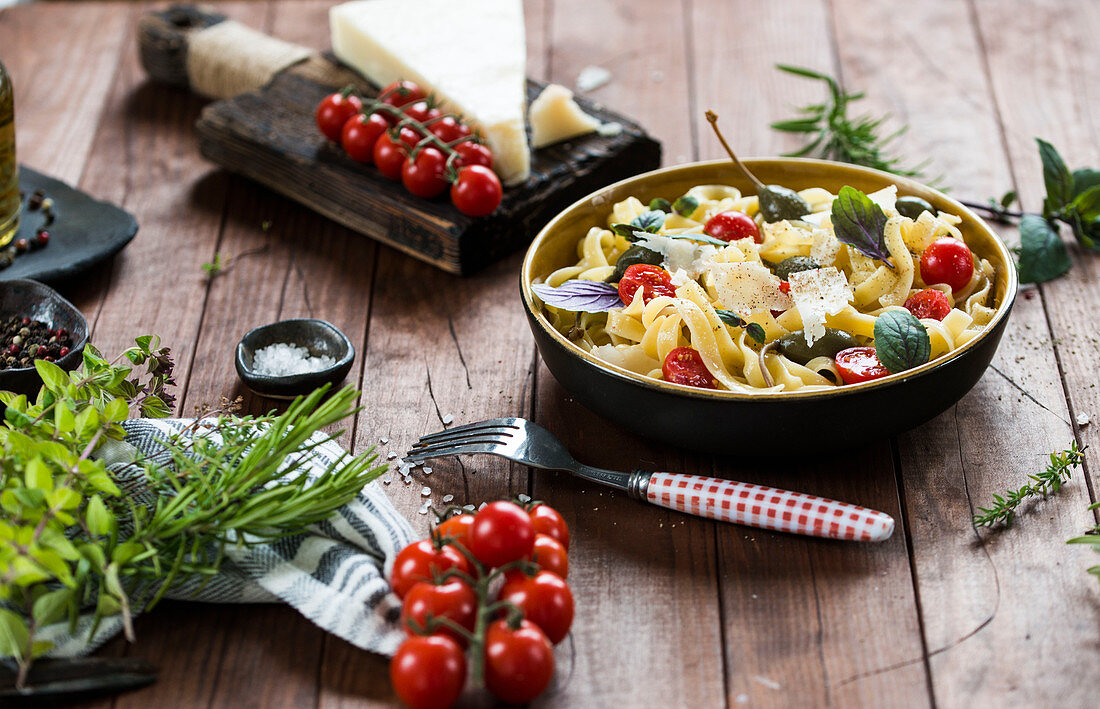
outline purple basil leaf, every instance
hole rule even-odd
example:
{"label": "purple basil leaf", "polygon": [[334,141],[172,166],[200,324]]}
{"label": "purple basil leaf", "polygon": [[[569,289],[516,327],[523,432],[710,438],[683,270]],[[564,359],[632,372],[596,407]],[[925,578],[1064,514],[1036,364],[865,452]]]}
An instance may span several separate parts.
{"label": "purple basil leaf", "polygon": [[544,284],[533,285],[532,289],[545,304],[565,310],[594,313],[607,311],[622,306],[617,286],[600,281],[578,280],[570,280],[555,288]]}
{"label": "purple basil leaf", "polygon": [[831,218],[835,235],[840,242],[852,247],[867,257],[883,261],[888,267],[893,268],[889,260],[889,252],[886,246],[884,234],[887,218],[882,209],[864,193],[849,186],[843,186],[832,205]]}

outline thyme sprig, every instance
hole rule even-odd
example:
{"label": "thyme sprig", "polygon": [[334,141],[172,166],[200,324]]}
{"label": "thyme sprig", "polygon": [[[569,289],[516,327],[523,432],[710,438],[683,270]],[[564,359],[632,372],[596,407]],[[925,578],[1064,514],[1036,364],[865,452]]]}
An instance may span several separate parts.
{"label": "thyme sprig", "polygon": [[980,514],[973,515],[973,524],[978,527],[992,527],[999,524],[1007,527],[1011,525],[1015,517],[1017,507],[1026,499],[1036,497],[1043,497],[1059,491],[1063,483],[1071,479],[1073,471],[1084,463],[1084,452],[1074,440],[1068,449],[1050,454],[1049,464],[1045,470],[1029,476],[1030,482],[1015,490],[1009,490],[1003,495],[993,495],[994,503],[989,507],[979,508]]}

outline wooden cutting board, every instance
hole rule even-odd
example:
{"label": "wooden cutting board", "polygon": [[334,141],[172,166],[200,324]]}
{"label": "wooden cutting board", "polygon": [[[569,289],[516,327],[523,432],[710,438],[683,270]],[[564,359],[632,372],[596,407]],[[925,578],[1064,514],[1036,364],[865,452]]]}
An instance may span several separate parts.
{"label": "wooden cutting board", "polygon": [[[237,47],[257,47],[250,59],[273,62],[265,71],[248,65],[246,75],[234,76],[247,61],[228,53],[213,73],[230,75],[224,86],[212,87],[201,79],[188,50],[198,33],[227,21],[226,17],[189,4],[147,14],[139,25],[139,42],[143,65],[152,78],[221,98],[204,109],[196,127],[203,156],[234,172],[243,174],[353,229],[454,274],[468,274],[524,246],[550,218],[580,197],[613,182],[660,166],[661,146],[634,122],[578,96],[580,107],[606,123],[619,123],[623,128],[617,135],[589,135],[533,151],[531,176],[522,184],[505,189],[501,205],[491,216],[468,218],[452,206],[446,195],[430,201],[410,195],[401,184],[383,177],[373,166],[358,164],[320,134],[313,119],[316,106],[325,95],[352,83],[366,96],[375,96],[379,90],[328,54],[318,54],[253,32],[252,41],[236,42]],[[545,85],[528,80],[528,103]],[[208,55],[201,73],[210,76]]]}

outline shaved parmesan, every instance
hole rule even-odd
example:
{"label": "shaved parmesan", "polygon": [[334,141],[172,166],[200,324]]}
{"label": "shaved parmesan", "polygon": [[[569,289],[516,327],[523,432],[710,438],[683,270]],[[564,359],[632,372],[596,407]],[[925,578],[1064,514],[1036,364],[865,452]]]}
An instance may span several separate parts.
{"label": "shaved parmesan", "polygon": [[802,216],[798,219],[813,226],[820,227],[824,226],[827,221],[831,224],[831,211],[821,211]]}
{"label": "shaved parmesan", "polygon": [[785,310],[791,307],[791,298],[780,290],[781,280],[761,264],[753,261],[731,263],[711,263],[709,268],[718,300],[725,308],[744,316],[757,312],[775,310]]}
{"label": "shaved parmesan", "polygon": [[821,266],[827,266],[833,264],[842,246],[831,229],[816,229],[812,231],[813,239],[813,244],[811,248],[810,256]]}
{"label": "shaved parmesan", "polygon": [[867,195],[869,199],[883,209],[888,215],[892,213],[896,214],[897,187],[894,184]]}
{"label": "shaved parmesan", "polygon": [[789,277],[790,295],[801,316],[804,328],[804,335],[807,346],[812,346],[814,342],[825,335],[825,318],[829,315],[835,315],[845,308],[852,297],[852,291],[845,275],[835,268],[831,267],[791,273]]}
{"label": "shaved parmesan", "polygon": [[660,235],[637,231],[633,233],[638,239],[637,244],[662,254],[665,258],[662,266],[672,274],[682,269],[692,278],[696,278],[706,270],[708,264],[718,252],[717,247],[707,244],[702,244],[686,239],[675,239]]}

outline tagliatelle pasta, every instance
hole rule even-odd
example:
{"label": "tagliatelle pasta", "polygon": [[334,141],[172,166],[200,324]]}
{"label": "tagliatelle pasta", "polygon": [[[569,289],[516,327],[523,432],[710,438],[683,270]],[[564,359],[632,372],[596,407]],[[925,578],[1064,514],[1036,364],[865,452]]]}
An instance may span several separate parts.
{"label": "tagliatelle pasta", "polygon": [[[990,261],[972,255],[958,226],[962,218],[926,207],[915,214],[910,197],[900,202],[894,186],[860,198],[879,215],[879,251],[856,244],[848,228],[833,228],[835,194],[817,187],[798,192],[808,210],[795,218],[766,223],[756,198],[727,185],[699,185],[672,203],[657,199],[648,206],[632,196],[613,205],[605,224],[594,225],[577,239],[577,262],[550,273],[536,289],[551,325],[577,345],[607,363],[642,375],[678,383],[746,393],[824,390],[889,374],[885,367],[900,360],[904,369],[946,355],[976,337],[994,317],[993,289],[996,272]],[[546,295],[573,281],[601,282],[605,299],[600,307],[568,306]],[[925,332],[896,334],[897,329],[919,321]],[[863,359],[853,366],[854,351]]]}

